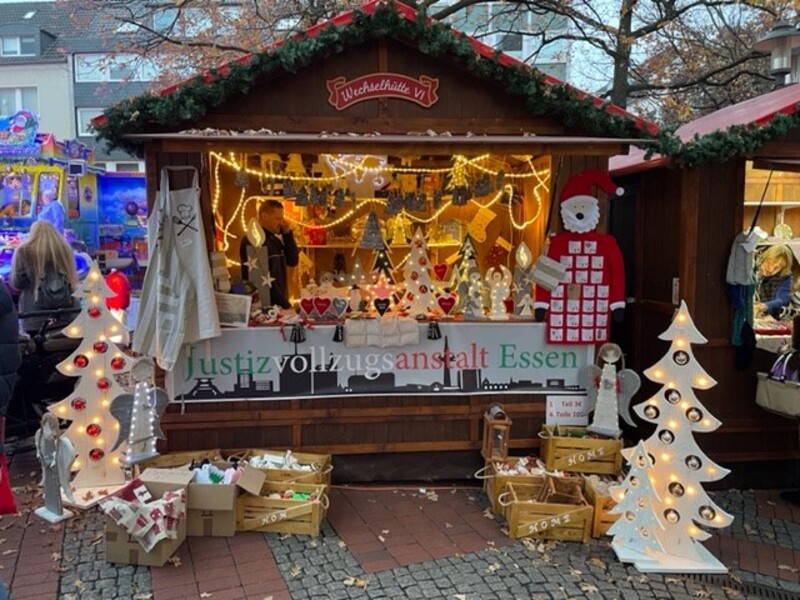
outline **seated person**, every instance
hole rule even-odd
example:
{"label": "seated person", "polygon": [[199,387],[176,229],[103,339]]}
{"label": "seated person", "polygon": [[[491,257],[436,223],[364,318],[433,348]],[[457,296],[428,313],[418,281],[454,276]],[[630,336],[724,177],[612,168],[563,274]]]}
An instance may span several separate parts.
{"label": "seated person", "polygon": [[758,270],[758,280],[754,308],[756,317],[770,316],[776,319],[780,319],[784,310],[791,304],[792,282],[792,264],[794,259],[791,250],[785,245],[773,245],[764,251],[760,258]]}

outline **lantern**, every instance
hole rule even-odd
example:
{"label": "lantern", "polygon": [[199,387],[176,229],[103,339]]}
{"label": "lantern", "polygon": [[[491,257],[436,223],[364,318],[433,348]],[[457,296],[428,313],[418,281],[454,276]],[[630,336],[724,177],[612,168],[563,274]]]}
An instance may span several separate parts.
{"label": "lantern", "polygon": [[484,415],[484,427],[482,453],[483,457],[487,460],[503,460],[507,458],[508,454],[508,444],[510,433],[510,429],[512,422],[506,414],[502,406],[496,403],[489,406]]}

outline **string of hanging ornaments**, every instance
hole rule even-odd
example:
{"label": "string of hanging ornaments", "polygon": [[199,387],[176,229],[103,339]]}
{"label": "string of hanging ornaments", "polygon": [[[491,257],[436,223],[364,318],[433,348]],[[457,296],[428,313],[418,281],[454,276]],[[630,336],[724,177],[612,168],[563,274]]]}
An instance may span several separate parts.
{"label": "string of hanging ornaments", "polygon": [[[501,201],[505,202],[512,227],[520,232],[538,219],[542,211],[542,196],[549,197],[550,168],[536,166],[530,157],[525,157],[528,171],[520,173],[507,173],[502,170],[494,170],[484,165],[492,156],[486,154],[472,158],[456,155],[451,166],[436,168],[391,165],[375,156],[321,155],[335,175],[308,175],[299,154],[290,154],[285,162],[277,155],[273,154],[262,157],[260,170],[247,166],[247,155],[237,157],[233,152],[227,156],[211,151],[213,179],[212,211],[223,238],[223,250],[229,249],[229,239],[238,237],[229,232],[238,216],[242,231],[246,230],[246,210],[249,204],[275,196],[279,184],[281,197],[293,201],[296,206],[316,209],[317,214],[327,212],[332,218],[326,222],[315,224],[315,229],[328,230],[357,217],[366,206],[383,205],[385,215],[402,215],[411,221],[422,224],[434,222],[447,208],[472,204],[485,210]],[[219,209],[222,190],[220,179],[221,165],[235,171],[234,182],[240,189],[239,201],[227,221],[223,220]],[[531,218],[519,222],[514,213],[514,206],[518,201],[513,182],[534,180],[533,194],[537,208]],[[387,182],[388,190],[385,198],[374,197],[360,198],[345,185],[349,176],[359,183],[368,177]],[[432,191],[402,191],[396,177],[423,177],[432,175],[441,176],[446,184]],[[252,176],[259,181],[263,195],[247,195]],[[434,213],[428,217],[413,215],[428,211],[429,201]],[[296,225],[304,224],[288,216],[289,221]],[[493,195],[486,203],[476,199],[489,196]],[[339,212],[348,206],[346,213]]]}

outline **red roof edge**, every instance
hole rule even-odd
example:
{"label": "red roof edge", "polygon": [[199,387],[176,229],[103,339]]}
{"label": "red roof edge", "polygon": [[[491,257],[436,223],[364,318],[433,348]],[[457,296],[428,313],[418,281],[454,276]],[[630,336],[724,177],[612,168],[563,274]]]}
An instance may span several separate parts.
{"label": "red roof edge", "polygon": [[[496,55],[500,65],[518,67],[541,74],[545,84],[553,86],[562,86],[573,91],[578,98],[589,98],[598,107],[604,107],[607,113],[630,119],[638,129],[655,136],[659,130],[658,125],[633,114],[618,106],[608,103],[602,99],[577,88],[557,78],[547,74],[505,53],[498,53],[494,48],[467,34],[456,29],[452,29],[454,35],[465,38],[480,56],[490,58]],[[356,10],[367,15],[373,14],[379,5],[388,4],[390,0],[370,0],[358,8],[349,10],[312,26],[301,33],[293,34],[293,38],[298,40],[304,37],[314,37],[329,26],[341,27],[353,22]],[[394,6],[398,13],[410,22],[417,22],[419,12],[407,4],[396,2]],[[255,53],[248,53],[230,62],[217,67],[216,71],[222,74],[227,73],[234,62],[244,64],[253,59]],[[159,90],[157,95],[166,96],[182,86],[196,79],[199,75],[195,75]],[[273,51],[283,43],[279,41],[263,47],[258,53]],[[215,79],[215,75],[210,70],[200,75],[209,83]],[[103,114],[90,121],[92,124],[101,125],[107,122]],[[430,24],[434,21],[428,17],[426,22]]]}

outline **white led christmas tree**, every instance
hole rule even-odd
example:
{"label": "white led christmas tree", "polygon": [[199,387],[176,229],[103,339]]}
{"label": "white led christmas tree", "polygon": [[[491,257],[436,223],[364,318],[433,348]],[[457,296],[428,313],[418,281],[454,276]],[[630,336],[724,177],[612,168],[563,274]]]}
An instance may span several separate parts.
{"label": "white led christmas tree", "polygon": [[730,473],[709,459],[696,444],[693,434],[715,431],[721,424],[695,396],[694,390],[707,390],[717,384],[697,362],[692,352],[691,344],[701,344],[707,341],[696,328],[686,306],[682,303],[671,325],[659,338],[672,342],[669,351],[657,364],[644,372],[648,379],[663,386],[656,394],[634,409],[643,420],[657,425],[653,435],[642,443],[653,465],[649,469],[649,479],[660,501],[654,502],[656,516],[664,531],[655,530],[664,553],[650,552],[638,555],[626,543],[627,532],[614,537],[614,548],[625,547],[628,552],[618,553],[619,559],[631,562],[642,572],[711,573],[725,573],[728,569],[699,543],[710,538],[710,534],[699,527],[722,528],[731,524],[733,518],[715,504],[702,487],[701,482],[718,481]]}
{"label": "white led christmas tree", "polygon": [[128,331],[106,307],[105,299],[116,296],[107,285],[97,266],[93,265],[84,281],[75,293],[76,297],[84,300],[82,313],[62,331],[68,337],[82,340],[78,347],[68,358],[56,366],[62,374],[79,378],[73,392],[62,401],[50,406],[49,410],[59,418],[72,421],[64,434],[73,444],[76,456],[72,469],[78,472],[72,483],[77,507],[87,507],[97,501],[102,492],[111,493],[126,481],[121,459],[121,449],[110,451],[118,435],[118,423],[110,412],[111,401],[126,390],[116,381],[116,376],[128,372],[130,360],[120,350],[114,340],[127,340]]}
{"label": "white led christmas tree", "polygon": [[425,315],[435,306],[435,301],[430,273],[431,267],[427,252],[427,245],[421,228],[417,228],[411,242],[411,251],[403,266],[405,291],[400,303],[402,307],[408,309],[410,316]]}
{"label": "white led christmas tree", "polygon": [[661,501],[650,480],[648,472],[652,465],[642,441],[638,445],[625,451],[630,469],[625,481],[620,486],[610,486],[609,493],[618,503],[608,512],[622,516],[608,529],[608,535],[614,536],[613,546],[620,559],[624,561],[644,555],[663,553],[664,550],[659,539],[663,534],[664,529],[656,515],[656,507],[660,506]]}

